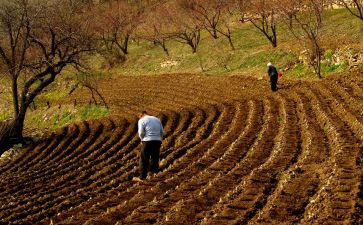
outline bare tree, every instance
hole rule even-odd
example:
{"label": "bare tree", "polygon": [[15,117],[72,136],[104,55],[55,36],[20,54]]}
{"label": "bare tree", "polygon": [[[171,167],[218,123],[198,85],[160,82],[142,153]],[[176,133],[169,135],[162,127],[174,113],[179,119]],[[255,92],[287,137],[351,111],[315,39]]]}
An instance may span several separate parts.
{"label": "bare tree", "polygon": [[146,22],[140,25],[140,28],[137,36],[141,38],[151,42],[161,47],[165,53],[169,56],[169,52],[166,44],[173,36],[169,33],[170,25],[166,19],[165,21],[165,13],[167,9],[163,4],[159,4],[149,9],[147,15],[145,15],[145,20]]}
{"label": "bare tree", "polygon": [[77,79],[78,81],[74,88],[73,88],[69,94],[72,92],[79,86],[83,87],[90,91],[92,100],[95,105],[98,105],[97,99],[96,97],[97,95],[107,109],[109,108],[107,104],[106,100],[99,90],[99,84],[103,78],[103,74],[101,73],[100,73],[81,72],[77,74]]}
{"label": "bare tree", "polygon": [[192,49],[192,53],[196,53],[200,42],[201,36],[200,31],[201,33],[201,31],[200,27],[196,25],[192,26],[190,26],[182,22],[181,26],[183,26],[185,27],[183,28],[180,27],[178,30],[173,33],[172,37],[178,42],[189,45]]}
{"label": "bare tree", "polygon": [[200,23],[200,24],[213,38],[218,39],[218,34],[217,28],[220,21],[223,8],[226,5],[224,1],[220,0],[178,0],[179,6],[182,10],[189,11],[190,15],[197,21]]}
{"label": "bare tree", "polygon": [[169,2],[166,6],[168,10],[164,12],[165,18],[168,22],[170,26],[169,31],[169,35],[176,41],[185,44],[189,45],[192,49],[192,53],[196,53],[201,39],[201,31],[202,27],[198,21],[186,10],[182,10],[178,5],[178,3],[173,2]]}
{"label": "bare tree", "polygon": [[273,47],[277,47],[277,30],[276,11],[275,7],[278,3],[272,0],[237,0],[237,4],[242,17],[241,22],[249,21],[267,38]]}
{"label": "bare tree", "polygon": [[186,10],[200,25],[204,29],[215,39],[219,38],[219,34],[227,38],[232,49],[234,49],[231,33],[230,20],[231,12],[229,11],[232,1],[222,0],[179,0],[179,6],[182,10]]}
{"label": "bare tree", "polygon": [[363,21],[363,1],[361,0],[338,0],[338,3],[343,6],[354,16],[358,18]]}
{"label": "bare tree", "polygon": [[292,19],[293,23],[290,30],[298,40],[302,42],[307,49],[309,53],[309,62],[318,77],[322,79],[321,70],[321,63],[322,55],[323,51],[321,45],[321,29],[323,25],[323,16],[325,1],[323,0],[302,0],[298,1],[292,0],[284,0],[280,7],[281,12],[289,18],[290,15],[293,15]]}
{"label": "bare tree", "polygon": [[6,74],[9,78],[12,87],[13,105],[13,117],[7,129],[3,129],[3,131],[0,135],[0,142],[5,143],[12,139],[16,141],[21,141],[24,122],[27,110],[30,105],[39,94],[54,81],[57,76],[68,66],[80,67],[82,57],[86,53],[92,50],[92,42],[90,36],[87,16],[77,4],[71,7],[66,0],[57,0],[34,3],[34,1],[24,0],[11,1],[1,2],[0,13],[0,61],[6,69]]}
{"label": "bare tree", "polygon": [[218,33],[227,38],[229,42],[229,44],[232,50],[235,50],[235,47],[233,43],[232,36],[232,30],[231,25],[230,27],[233,17],[233,12],[232,14],[233,9],[229,8],[234,5],[230,4],[226,6],[225,10],[221,16],[220,25],[217,29]]}
{"label": "bare tree", "polygon": [[[144,8],[137,4],[124,0],[119,0],[101,4],[96,7],[97,11],[102,8],[101,12],[97,12],[100,14],[97,21],[95,21],[96,25],[96,30],[98,31],[99,39],[103,42],[102,46],[109,52],[115,53],[118,56],[123,55],[121,54],[127,55],[129,51],[128,49],[130,41],[137,28],[141,24]],[[95,14],[97,13],[95,10]]]}

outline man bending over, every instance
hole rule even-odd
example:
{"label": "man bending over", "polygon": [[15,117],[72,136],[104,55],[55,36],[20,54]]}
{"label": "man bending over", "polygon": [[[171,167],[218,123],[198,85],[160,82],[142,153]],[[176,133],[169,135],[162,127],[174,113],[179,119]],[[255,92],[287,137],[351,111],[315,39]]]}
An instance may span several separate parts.
{"label": "man bending over", "polygon": [[140,155],[139,165],[140,173],[140,178],[135,178],[132,180],[138,181],[146,179],[148,171],[149,165],[150,162],[150,169],[152,173],[157,173],[159,169],[159,160],[160,148],[162,143],[163,131],[163,127],[160,120],[156,117],[148,115],[146,111],[142,111],[139,115],[138,128],[138,134],[142,142],[142,149]]}

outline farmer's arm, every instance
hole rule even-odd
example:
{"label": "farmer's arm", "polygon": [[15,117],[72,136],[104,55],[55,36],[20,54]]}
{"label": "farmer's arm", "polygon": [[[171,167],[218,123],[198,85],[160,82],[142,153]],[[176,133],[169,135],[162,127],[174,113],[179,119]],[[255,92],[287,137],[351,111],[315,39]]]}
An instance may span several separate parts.
{"label": "farmer's arm", "polygon": [[145,128],[142,121],[140,119],[138,122],[138,132],[140,139],[143,139],[145,136]]}
{"label": "farmer's arm", "polygon": [[160,121],[160,136],[162,139],[163,135],[163,131],[164,133],[162,124]]}

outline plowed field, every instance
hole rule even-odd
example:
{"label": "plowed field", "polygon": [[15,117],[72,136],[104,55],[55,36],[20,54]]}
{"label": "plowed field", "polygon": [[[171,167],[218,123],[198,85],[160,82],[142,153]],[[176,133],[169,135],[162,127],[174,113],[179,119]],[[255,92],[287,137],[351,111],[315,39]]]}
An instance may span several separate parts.
{"label": "plowed field", "polygon": [[[278,92],[274,93],[269,90],[268,81],[239,76],[215,77],[192,75],[177,75],[125,77],[105,81],[101,86],[102,91],[115,113],[110,117],[95,121],[86,121],[65,127],[40,142],[28,147],[12,159],[0,163],[0,224],[262,224],[363,224],[362,152],[363,144],[363,73],[352,75],[325,79],[321,81],[295,81],[281,80]],[[140,183],[132,181],[132,177],[137,176],[138,155],[141,145],[137,135],[137,120],[135,115],[142,108],[161,118],[165,128],[165,138],[161,152],[161,172]],[[72,103],[75,97],[87,101],[80,92],[61,103]]]}

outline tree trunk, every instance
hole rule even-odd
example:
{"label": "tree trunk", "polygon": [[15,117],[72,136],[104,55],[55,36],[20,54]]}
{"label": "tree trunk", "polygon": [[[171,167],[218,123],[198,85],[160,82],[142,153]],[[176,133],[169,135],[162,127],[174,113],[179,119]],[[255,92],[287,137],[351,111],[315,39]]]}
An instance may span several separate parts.
{"label": "tree trunk", "polygon": [[20,112],[16,118],[12,120],[10,120],[0,123],[0,155],[10,147],[14,144],[18,143],[23,142],[23,134],[22,136],[23,131],[25,116],[25,112]]}
{"label": "tree trunk", "polygon": [[129,37],[128,35],[125,37],[123,49],[122,50],[125,55],[129,54],[128,53],[128,49]]}
{"label": "tree trunk", "polygon": [[213,27],[212,30],[212,32],[210,32],[211,36],[215,39],[218,39],[218,34],[216,28]]}
{"label": "tree trunk", "polygon": [[262,32],[264,36],[268,39],[272,46],[275,48],[277,47],[277,40],[276,27],[272,25],[270,27],[272,31],[272,35],[270,35],[268,31],[265,27],[266,26],[262,25],[267,22],[263,22],[263,24],[262,23],[261,27],[255,22],[252,20],[249,21],[258,29],[258,30]]}
{"label": "tree trunk", "polygon": [[275,49],[277,46],[277,37],[276,30],[276,26],[272,25],[270,26],[272,31],[271,40],[272,45]]}
{"label": "tree trunk", "polygon": [[316,74],[319,78],[322,78],[321,71],[321,62],[322,54],[320,46],[319,41],[316,34],[312,33],[309,36],[308,34],[311,44],[311,57],[310,62],[311,60],[311,65],[313,68]]}
{"label": "tree trunk", "polygon": [[167,56],[169,56],[169,52],[165,45],[162,46],[164,52],[165,52]]}
{"label": "tree trunk", "polygon": [[188,39],[186,43],[192,48],[192,52],[193,54],[197,52],[197,46],[193,41],[192,39]]}
{"label": "tree trunk", "polygon": [[93,89],[89,87],[90,93],[91,91],[91,96],[94,103],[96,106],[98,104],[94,95]]}
{"label": "tree trunk", "polygon": [[13,100],[14,118],[16,118],[19,113],[19,101],[18,92],[18,88],[17,79],[16,81],[15,76],[13,76],[12,83],[12,96]]}
{"label": "tree trunk", "polygon": [[276,48],[277,46],[277,38],[273,36],[268,35],[270,34],[264,33],[267,38],[271,44],[273,48]]}
{"label": "tree trunk", "polygon": [[167,54],[165,55],[169,56],[169,52],[166,46],[165,41],[161,41],[160,44],[163,49],[163,51]]}
{"label": "tree trunk", "polygon": [[13,144],[18,143],[23,141],[23,136],[22,134],[23,130],[26,111],[26,107],[19,107],[19,100],[17,80],[14,78],[12,81],[12,93],[14,114],[13,115],[13,119],[0,123],[0,155],[8,148]]}
{"label": "tree trunk", "polygon": [[26,110],[22,109],[20,109],[20,111],[17,117],[13,120],[13,125],[10,134],[10,138],[11,138],[13,142],[22,142],[23,140],[23,131],[25,118]]}
{"label": "tree trunk", "polygon": [[208,26],[204,26],[206,31],[215,39],[218,39],[218,32],[216,28],[216,27],[211,26],[210,29]]}
{"label": "tree trunk", "polygon": [[218,39],[218,34],[215,28],[213,30],[213,35],[214,39]]}
{"label": "tree trunk", "polygon": [[11,144],[9,139],[10,131],[10,130],[12,126],[12,121],[3,121],[5,122],[0,122],[0,157],[4,151],[8,148],[9,148]]}
{"label": "tree trunk", "polygon": [[291,13],[292,14],[288,14],[289,25],[289,29],[292,29],[293,27],[293,14]]}
{"label": "tree trunk", "polygon": [[276,48],[277,46],[277,40],[275,39],[274,38],[271,42],[273,47]]}
{"label": "tree trunk", "polygon": [[197,52],[197,48],[192,42],[190,45],[192,49],[192,52],[193,54]]}
{"label": "tree trunk", "polygon": [[315,65],[316,69],[315,70],[317,75],[320,79],[322,78],[321,71],[321,51],[320,47],[316,42],[315,45],[315,59],[316,57]]}
{"label": "tree trunk", "polygon": [[231,48],[234,52],[235,49],[231,36],[232,35],[228,35],[227,37]]}

